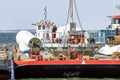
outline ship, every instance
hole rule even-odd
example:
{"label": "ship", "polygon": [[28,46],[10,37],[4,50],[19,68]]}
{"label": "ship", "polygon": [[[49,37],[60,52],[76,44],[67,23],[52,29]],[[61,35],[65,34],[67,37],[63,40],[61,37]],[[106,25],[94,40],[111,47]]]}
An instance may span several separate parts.
{"label": "ship", "polygon": [[0,49],[0,79],[2,80],[6,80],[10,79],[10,65],[11,67],[10,62],[11,61],[10,58],[8,51],[7,46],[8,45],[4,44],[3,45]]}
{"label": "ship", "polygon": [[[30,32],[26,30],[23,30],[17,33],[16,37],[16,41],[19,45],[13,45],[12,51],[13,51],[14,62],[14,66],[15,78],[36,77],[45,77],[43,78],[50,77],[101,77],[119,77],[120,71],[120,60],[119,44],[120,36],[116,35],[112,36],[107,36],[108,44],[105,44],[105,38],[104,33],[101,32],[97,33],[98,38],[94,36],[87,31],[82,28],[79,18],[77,8],[76,9],[75,7],[80,27],[80,29],[76,27],[76,23],[74,22],[73,15],[72,10],[73,12],[73,4],[76,8],[76,3],[75,0],[70,0],[68,13],[68,17],[70,16],[72,20],[69,25],[62,26],[58,28],[55,23],[48,20],[47,19],[47,11],[45,7],[44,11],[45,9],[45,15],[44,19],[32,25],[38,26],[36,28],[36,34],[34,35]],[[120,15],[114,15],[116,16],[112,16],[112,23],[109,27],[109,30],[114,27],[115,32],[119,31],[117,29],[120,24]],[[67,17],[67,22],[65,23],[68,23],[68,19]]]}

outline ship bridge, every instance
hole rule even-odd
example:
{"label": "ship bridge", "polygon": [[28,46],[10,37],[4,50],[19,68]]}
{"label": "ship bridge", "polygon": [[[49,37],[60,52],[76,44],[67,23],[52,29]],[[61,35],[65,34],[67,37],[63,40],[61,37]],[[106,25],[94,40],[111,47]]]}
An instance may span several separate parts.
{"label": "ship bridge", "polygon": [[112,16],[112,27],[113,29],[120,28],[120,15],[114,15],[116,16]]}

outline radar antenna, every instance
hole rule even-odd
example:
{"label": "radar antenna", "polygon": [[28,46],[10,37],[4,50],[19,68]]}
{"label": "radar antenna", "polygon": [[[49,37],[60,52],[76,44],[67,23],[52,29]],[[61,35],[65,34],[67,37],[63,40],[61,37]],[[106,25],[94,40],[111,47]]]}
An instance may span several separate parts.
{"label": "radar antenna", "polygon": [[45,7],[44,10],[44,20],[46,24],[47,16],[47,7]]}
{"label": "radar antenna", "polygon": [[116,7],[120,12],[120,5],[117,5]]}

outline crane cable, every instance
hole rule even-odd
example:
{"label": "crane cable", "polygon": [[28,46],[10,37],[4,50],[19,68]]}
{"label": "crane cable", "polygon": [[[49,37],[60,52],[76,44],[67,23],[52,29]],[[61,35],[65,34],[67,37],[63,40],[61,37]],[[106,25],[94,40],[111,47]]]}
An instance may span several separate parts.
{"label": "crane cable", "polygon": [[[82,31],[83,31],[83,28],[80,19],[79,15],[78,15],[78,10],[77,9],[76,3],[75,0],[70,0],[70,2],[69,2],[69,10],[68,10],[68,16],[67,16],[66,26],[65,26],[64,34],[65,34],[67,28],[68,20],[69,20],[69,14],[72,19],[72,22],[74,22],[74,19],[73,19],[73,3],[74,3],[75,9],[76,10],[77,18],[78,18],[78,22],[79,22],[79,24]],[[73,2],[74,1],[74,2]]]}
{"label": "crane cable", "polygon": [[[73,2],[74,4],[74,8],[75,6],[76,13],[80,27],[83,32],[83,28],[81,23],[80,18],[78,14],[78,12],[75,0],[70,0],[69,5],[68,13],[67,18],[67,19],[64,32],[64,35],[66,31],[69,18],[69,14],[72,19],[72,22],[74,22],[73,13]],[[64,39],[65,42],[65,34],[63,39]]]}
{"label": "crane cable", "polygon": [[[69,9],[68,9],[67,21],[66,21],[65,30],[64,30],[63,43],[65,48],[65,33],[67,28],[67,24],[68,24],[69,16],[70,15],[70,11],[73,14],[73,10],[72,10],[73,8],[71,9],[71,7],[73,7],[73,0],[70,0],[70,2],[69,2]],[[71,17],[74,17],[71,15]],[[72,6],[71,5],[72,5]],[[73,19],[72,20],[73,20]]]}
{"label": "crane cable", "polygon": [[76,13],[78,18],[79,24],[81,28],[82,32],[83,30],[83,28],[81,23],[80,18],[78,14],[78,12],[75,0],[74,0],[75,10],[76,8]]}

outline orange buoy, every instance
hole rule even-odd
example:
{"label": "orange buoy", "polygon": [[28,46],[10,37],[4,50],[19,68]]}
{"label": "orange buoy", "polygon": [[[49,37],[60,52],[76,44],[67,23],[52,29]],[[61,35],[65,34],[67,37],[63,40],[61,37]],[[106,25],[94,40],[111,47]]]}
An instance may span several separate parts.
{"label": "orange buoy", "polygon": [[71,40],[72,39],[72,35],[68,35],[68,40]]}
{"label": "orange buoy", "polygon": [[80,35],[78,36],[79,40],[80,43],[84,43],[85,42],[84,37],[84,35]]}
{"label": "orange buoy", "polygon": [[85,42],[84,38],[84,35],[82,35],[81,38],[81,43],[84,43]]}

